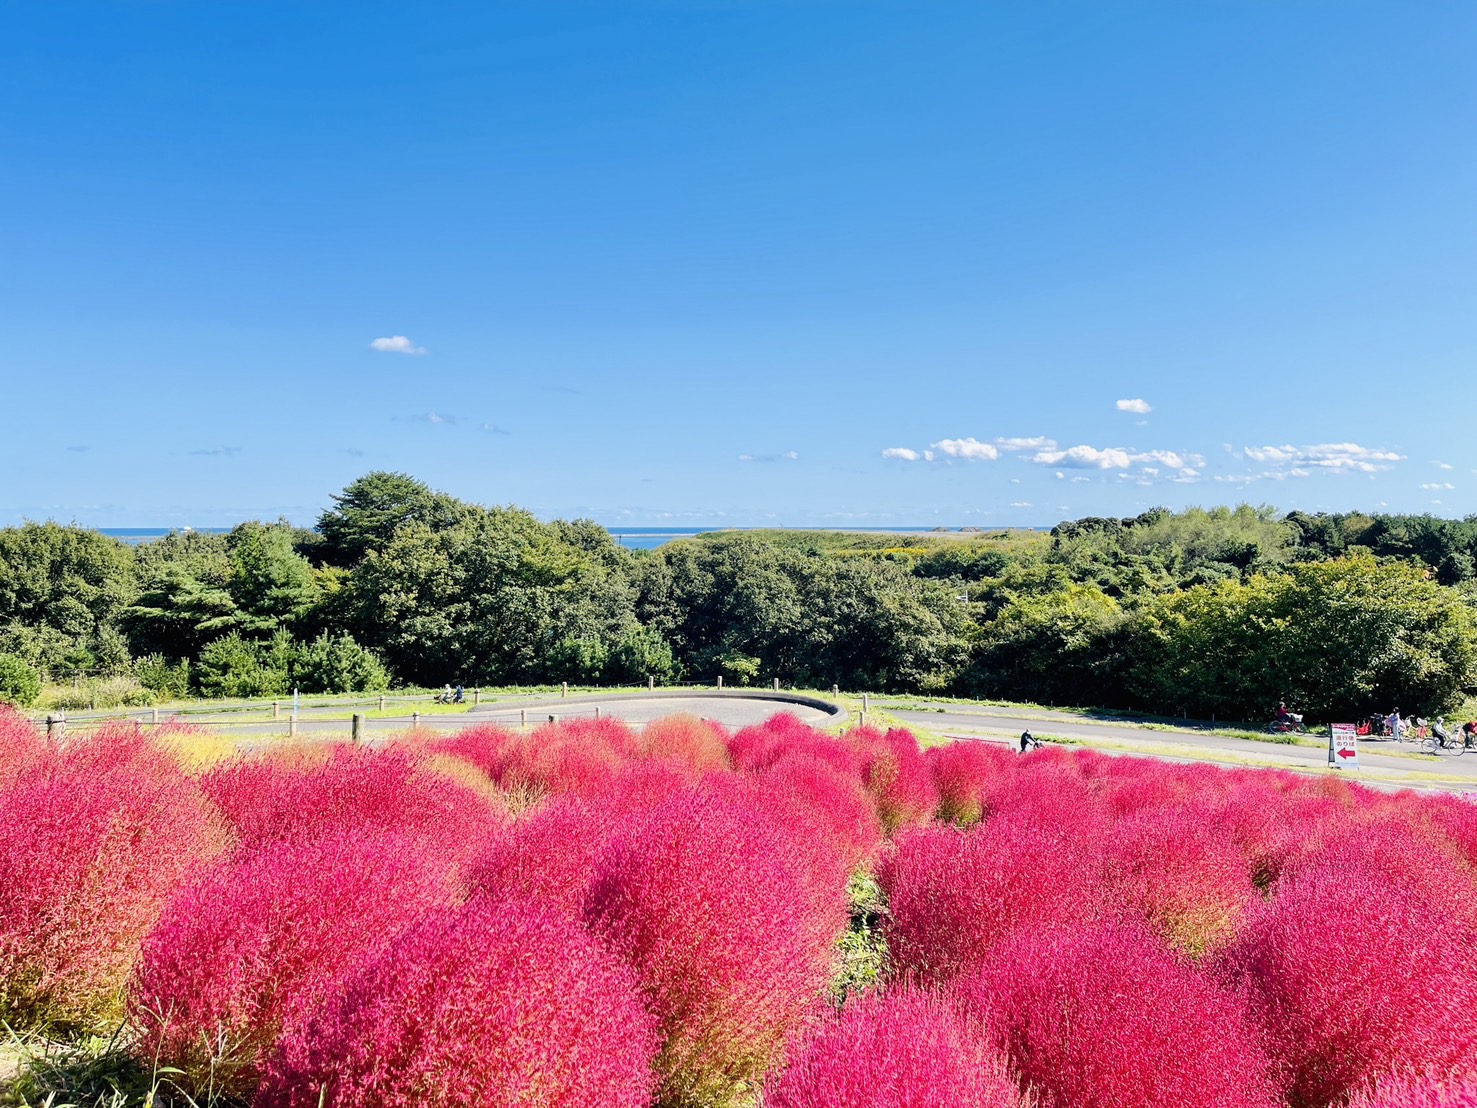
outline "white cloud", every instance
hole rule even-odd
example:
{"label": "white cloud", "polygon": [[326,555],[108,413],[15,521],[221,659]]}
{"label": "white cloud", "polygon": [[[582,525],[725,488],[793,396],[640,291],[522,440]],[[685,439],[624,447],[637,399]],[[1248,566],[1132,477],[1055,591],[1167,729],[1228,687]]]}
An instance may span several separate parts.
{"label": "white cloud", "polygon": [[1129,451],[1117,448],[1098,449],[1087,445],[1080,445],[1063,450],[1046,450],[1036,453],[1030,460],[1037,464],[1081,468],[1126,469],[1133,463]]}
{"label": "white cloud", "polygon": [[1030,508],[1033,506],[1031,502],[1019,501],[1011,502],[1010,507],[1018,509]]}
{"label": "white cloud", "polygon": [[1423,490],[1433,491],[1448,490],[1454,490],[1455,486],[1449,482],[1435,482],[1433,483],[1422,483],[1419,487]]}
{"label": "white cloud", "polygon": [[799,453],[793,450],[778,454],[755,454],[745,453],[738,456],[739,462],[754,463],[772,463],[784,461],[795,462],[799,460]]}
{"label": "white cloud", "polygon": [[993,439],[994,445],[1002,450],[1011,451],[1054,449],[1057,445],[1056,440],[1043,436],[1033,437],[1005,437]]}
{"label": "white cloud", "polygon": [[1454,469],[1453,464],[1437,461],[1432,463],[1437,466],[1437,468],[1447,471]]}
{"label": "white cloud", "polygon": [[1061,471],[1057,471],[1055,474],[1055,478],[1059,480],[1065,479],[1065,473]]}
{"label": "white cloud", "polygon": [[917,451],[903,447],[885,448],[881,453],[883,458],[913,462],[920,459],[920,455]]}
{"label": "white cloud", "polygon": [[1392,463],[1404,460],[1404,456],[1392,451],[1384,451],[1346,442],[1301,446],[1284,445],[1280,446],[1246,447],[1243,451],[1244,456],[1261,464],[1277,466],[1295,466],[1310,473],[1309,467],[1331,470],[1373,473],[1389,468]]}
{"label": "white cloud", "polygon": [[947,439],[931,444],[933,449],[951,458],[974,461],[983,460],[996,460],[999,456],[999,451],[996,446],[980,442],[973,437],[956,439]]}
{"label": "white cloud", "polygon": [[1116,401],[1116,409],[1119,411],[1145,415],[1152,411],[1152,407],[1142,398],[1122,399]]}
{"label": "white cloud", "polygon": [[782,460],[791,461],[798,461],[800,456],[797,451],[790,450],[781,455]]}
{"label": "white cloud", "polygon": [[369,344],[371,349],[378,351],[411,355],[427,355],[428,349],[414,345],[408,337],[401,335],[376,338]]}

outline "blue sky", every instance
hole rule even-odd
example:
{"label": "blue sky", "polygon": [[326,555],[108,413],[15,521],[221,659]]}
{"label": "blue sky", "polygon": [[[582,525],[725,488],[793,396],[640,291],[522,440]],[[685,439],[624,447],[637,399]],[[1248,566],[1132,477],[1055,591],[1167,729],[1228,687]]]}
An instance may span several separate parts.
{"label": "blue sky", "polygon": [[97,525],[221,525],[251,516],[311,522],[332,492],[371,467],[405,470],[465,498],[617,524],[1048,524],[1065,517],[1241,501],[1305,508],[1477,512],[1472,416],[1477,321],[1477,6],[1457,3],[536,3],[522,4],[0,3],[0,523],[46,517]]}

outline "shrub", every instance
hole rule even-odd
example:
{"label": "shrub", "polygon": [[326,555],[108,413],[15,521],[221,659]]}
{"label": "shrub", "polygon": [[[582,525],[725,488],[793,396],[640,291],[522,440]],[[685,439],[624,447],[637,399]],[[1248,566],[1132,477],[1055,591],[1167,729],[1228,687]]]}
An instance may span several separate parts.
{"label": "shrub", "polygon": [[321,693],[348,693],[385,690],[390,687],[390,674],[384,663],[373,651],[361,646],[348,634],[331,636],[324,632],[314,640],[296,647],[292,664],[292,679],[303,691]]}
{"label": "shrub", "polygon": [[847,871],[870,860],[882,843],[882,828],[870,797],[857,777],[839,771],[810,750],[783,755],[759,779],[789,794],[800,807]]}
{"label": "shrub", "polygon": [[165,700],[181,700],[188,697],[190,689],[190,666],[187,659],[172,664],[160,654],[151,654],[138,659],[134,667],[135,675],[141,686]]}
{"label": "shrub", "polygon": [[146,942],[129,997],[133,1023],[141,1030],[140,1057],[178,1068],[186,1088],[244,1096],[255,1086],[261,1064],[281,1034],[292,1031],[331,994],[342,973],[360,956],[381,949],[428,910],[450,905],[452,886],[446,862],[410,839],[387,833],[352,833],[308,842],[278,842],[233,861],[223,862],[172,898]]}
{"label": "shrub", "polygon": [[431,919],[399,939],[379,958],[366,962],[318,1021],[285,1039],[268,1080],[253,1103],[260,1108],[317,1108],[325,1084],[334,1108],[456,1108],[473,1104],[495,1108],[588,1108],[643,1108],[650,1103],[656,1038],[629,970],[605,952],[575,922],[535,905],[475,900],[453,915]]}
{"label": "shrub", "polygon": [[740,1083],[756,1080],[769,1066],[784,1040],[819,1001],[828,976],[831,946],[815,941],[816,929],[805,920],[804,877],[791,869],[786,845],[762,814],[724,797],[700,794],[675,797],[614,841],[599,860],[585,915],[592,929],[635,969],[647,1006],[657,1018],[663,1043],[657,1064],[666,1103],[699,1105],[722,1100]]}
{"label": "shrub", "polygon": [[608,717],[601,719],[577,720],[541,726],[509,747],[500,773],[496,779],[504,788],[544,791],[555,794],[588,792],[602,786],[617,768],[637,755],[638,745],[635,734],[621,721]]}
{"label": "shrub", "polygon": [[999,946],[981,970],[958,987],[965,1008],[985,1023],[1046,1108],[1270,1108],[1277,1104],[1266,1058],[1244,1020],[1243,1005],[1159,945],[1145,930],[1117,925],[1094,925],[1074,931],[1024,936]]}
{"label": "shrub", "polygon": [[196,669],[201,691],[207,696],[229,698],[246,698],[283,695],[289,690],[294,649],[290,637],[283,631],[267,643],[251,640],[234,631],[206,645],[201,651]]}
{"label": "shrub", "polygon": [[502,821],[502,813],[469,788],[425,767],[424,756],[402,749],[374,750],[332,743],[303,761],[268,757],[239,758],[211,770],[202,779],[202,787],[225,813],[247,849],[284,841],[304,842],[361,828],[394,831],[435,840],[442,848],[462,857],[477,848],[489,832]]}
{"label": "shrub", "polygon": [[1415,891],[1363,866],[1320,867],[1280,882],[1274,899],[1252,920],[1227,955],[1227,964],[1248,989],[1271,1050],[1285,1068],[1288,1101],[1296,1108],[1318,1108],[1337,1101],[1364,1084],[1402,1067],[1420,1070],[1461,1065],[1477,1055],[1477,1025],[1470,1016],[1477,1007],[1477,974],[1468,945],[1453,937],[1450,917]]}
{"label": "shrub", "polygon": [[1387,1077],[1352,1097],[1347,1108],[1477,1108],[1477,1076],[1454,1074],[1448,1077],[1403,1075]]}
{"label": "shrub", "polygon": [[1169,945],[1195,957],[1229,942],[1256,893],[1247,863],[1236,846],[1196,817],[1196,813],[1182,805],[1142,810],[1115,824],[1105,843],[1105,875],[1109,895],[1117,907],[1140,918]]}
{"label": "shrub", "polygon": [[688,714],[679,714],[655,720],[647,724],[640,737],[640,750],[646,757],[680,762],[698,772],[729,769],[729,759],[725,740],[726,734],[720,726]]}
{"label": "shrub", "polygon": [[779,1078],[768,1083],[763,1101],[765,1108],[894,1108],[903,1104],[934,1108],[1017,1108],[1023,1102],[1007,1072],[1003,1057],[980,1039],[953,1008],[929,993],[905,991],[882,997],[868,994],[849,1004],[840,1016],[827,1021],[803,1044]]}
{"label": "shrub", "polygon": [[942,983],[981,964],[995,946],[1023,927],[1045,930],[1092,920],[1099,908],[1095,858],[1090,848],[1066,849],[1036,829],[1006,821],[992,821],[967,831],[941,826],[912,830],[898,837],[895,849],[883,858],[877,880],[887,894],[889,908],[883,930],[896,974]]}
{"label": "shrub", "polygon": [[66,1025],[91,1025],[114,1018],[121,1009],[121,992],[142,940],[175,888],[226,846],[227,837],[218,815],[193,781],[134,728],[110,727],[57,753],[43,753],[24,774],[0,790],[0,1011],[12,1023],[55,1022]]}
{"label": "shrub", "polygon": [[1010,748],[994,742],[959,740],[927,750],[925,757],[939,800],[936,818],[966,827],[980,821],[984,814],[984,797],[986,788],[997,779],[1016,770],[1017,757]]}
{"label": "shrub", "polygon": [[874,798],[885,831],[890,835],[903,827],[927,822],[938,805],[938,798],[929,769],[911,732],[901,729],[890,730],[885,735],[867,727],[858,727],[847,733],[844,738],[862,757],[864,782]]}
{"label": "shrub", "polygon": [[0,790],[26,774],[46,753],[47,747],[39,731],[29,719],[7,705],[0,703]]}
{"label": "shrub", "polygon": [[41,678],[39,672],[22,658],[14,654],[0,653],[0,701],[27,708],[34,703],[41,690]]}
{"label": "shrub", "polygon": [[611,779],[608,787],[588,797],[561,796],[492,836],[468,868],[468,887],[472,892],[488,897],[538,901],[578,918],[594,876],[597,857],[614,835],[634,819],[641,818],[676,793],[688,788],[685,775],[663,765],[637,765],[627,767]]}

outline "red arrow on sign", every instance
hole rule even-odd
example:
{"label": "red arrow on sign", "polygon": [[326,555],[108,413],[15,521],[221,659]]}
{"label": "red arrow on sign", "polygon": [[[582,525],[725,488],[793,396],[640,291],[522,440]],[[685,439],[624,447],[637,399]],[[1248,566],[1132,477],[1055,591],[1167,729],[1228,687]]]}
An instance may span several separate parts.
{"label": "red arrow on sign", "polygon": [[1348,749],[1342,749],[1337,751],[1337,757],[1350,758],[1357,756],[1355,751]]}

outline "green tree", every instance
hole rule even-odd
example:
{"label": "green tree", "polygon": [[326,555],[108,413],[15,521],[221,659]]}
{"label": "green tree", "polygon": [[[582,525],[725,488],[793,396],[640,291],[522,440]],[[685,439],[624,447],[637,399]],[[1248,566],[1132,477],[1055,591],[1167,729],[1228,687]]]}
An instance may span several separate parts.
{"label": "green tree", "polygon": [[292,683],[304,691],[319,693],[345,693],[381,691],[390,687],[390,675],[384,664],[373,652],[362,647],[348,634],[330,635],[325,633],[296,649],[292,665]]}
{"label": "green tree", "polygon": [[319,598],[316,578],[308,561],[295,550],[293,530],[285,524],[269,525],[249,523],[240,525],[231,533],[231,554],[232,570],[228,586],[231,597],[243,615],[240,624],[244,630],[268,632],[293,625],[310,611]]}
{"label": "green tree", "polygon": [[400,527],[414,522],[435,530],[449,528],[460,519],[465,509],[458,501],[405,474],[375,471],[358,478],[333,498],[334,507],[320,514],[318,529],[323,538],[320,554],[329,563],[346,568],[354,566],[371,550],[386,547]]}
{"label": "green tree", "polygon": [[25,659],[13,654],[0,654],[0,700],[22,707],[28,707],[36,701],[41,689],[41,675]]}
{"label": "green tree", "polygon": [[967,673],[961,679],[961,686],[972,694],[1059,704],[1102,705],[1118,700],[1113,687],[1117,657],[1114,640],[1124,618],[1117,602],[1096,586],[1070,584],[1058,591],[1015,598],[979,632]]}
{"label": "green tree", "polygon": [[1404,711],[1431,714],[1452,708],[1477,669],[1473,614],[1455,591],[1441,587],[1415,565],[1360,556],[1294,566],[1289,573],[1193,589],[1146,604],[1135,620],[1128,684],[1142,703],[1164,710],[1253,719],[1268,716],[1280,699],[1320,720],[1352,719],[1397,705]]}
{"label": "green tree", "polygon": [[246,638],[239,632],[234,631],[209,644],[202,650],[196,670],[201,691],[209,697],[244,698],[282,695],[289,691],[294,652],[290,636],[282,630],[266,641]]}

